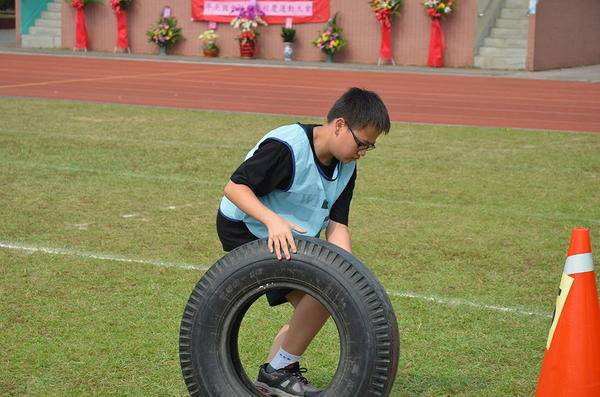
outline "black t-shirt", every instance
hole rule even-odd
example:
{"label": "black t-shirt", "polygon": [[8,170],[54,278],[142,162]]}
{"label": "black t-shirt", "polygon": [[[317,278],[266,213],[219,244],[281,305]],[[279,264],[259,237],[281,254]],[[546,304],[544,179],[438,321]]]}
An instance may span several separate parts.
{"label": "black t-shirt", "polygon": [[[276,189],[285,190],[290,186],[294,169],[292,154],[288,146],[280,141],[272,139],[265,139],[254,154],[240,165],[230,178],[235,184],[243,184],[249,187],[257,197],[265,196]],[[235,222],[224,217],[219,211],[217,217],[217,231],[225,251],[229,251],[243,244],[258,239],[248,229],[244,222]],[[341,224],[348,225],[348,215],[356,178],[356,168],[346,187],[333,205],[330,211],[330,219]],[[314,124],[302,125],[306,131],[316,163],[323,173],[331,178],[339,162],[335,157],[330,165],[325,165],[320,162],[314,152],[313,135]]]}

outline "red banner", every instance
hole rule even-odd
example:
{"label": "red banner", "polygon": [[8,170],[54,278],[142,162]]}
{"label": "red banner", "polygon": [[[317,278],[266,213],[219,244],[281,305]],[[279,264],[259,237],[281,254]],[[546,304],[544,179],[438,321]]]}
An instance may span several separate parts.
{"label": "red banner", "polygon": [[441,25],[441,22],[439,18],[432,18],[432,26],[430,40],[430,45],[428,61],[428,66],[437,67],[443,67],[443,49],[447,49],[445,39]]}
{"label": "red banner", "polygon": [[[330,4],[329,0],[264,0],[266,1],[257,0],[255,5],[261,9],[266,15],[263,19],[269,24],[285,24],[287,19],[291,18],[293,23],[327,22],[331,16],[330,11]],[[239,6],[246,6],[252,3],[250,1],[220,0],[192,0],[192,20],[199,21],[229,22],[238,14],[233,10]]]}
{"label": "red banner", "polygon": [[75,48],[83,48],[87,49],[89,46],[89,39],[87,31],[85,24],[86,23],[85,10],[84,8],[76,8],[75,11],[76,33],[76,43]]}

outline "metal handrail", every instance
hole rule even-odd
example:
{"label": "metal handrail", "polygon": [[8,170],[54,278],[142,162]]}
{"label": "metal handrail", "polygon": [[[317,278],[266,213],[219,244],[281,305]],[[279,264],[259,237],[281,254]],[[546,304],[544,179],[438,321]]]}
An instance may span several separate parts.
{"label": "metal handrail", "polygon": [[490,0],[482,13],[480,13],[476,16],[481,17],[483,17],[487,12],[489,8],[494,1],[495,0]]}

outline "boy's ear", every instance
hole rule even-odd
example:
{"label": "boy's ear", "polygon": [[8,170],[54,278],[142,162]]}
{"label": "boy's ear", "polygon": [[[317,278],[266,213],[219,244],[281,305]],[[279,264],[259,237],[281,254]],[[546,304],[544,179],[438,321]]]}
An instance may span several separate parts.
{"label": "boy's ear", "polygon": [[342,118],[338,118],[333,121],[334,130],[334,134],[337,135],[339,134],[341,130],[345,125],[345,120]]}

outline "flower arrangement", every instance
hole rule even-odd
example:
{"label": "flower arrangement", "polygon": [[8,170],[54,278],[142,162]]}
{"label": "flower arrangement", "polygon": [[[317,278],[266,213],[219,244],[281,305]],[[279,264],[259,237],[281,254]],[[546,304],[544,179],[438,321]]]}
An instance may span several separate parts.
{"label": "flower arrangement", "polygon": [[124,11],[127,10],[132,0],[111,0],[110,5],[113,9],[115,13],[117,13],[122,10]]}
{"label": "flower arrangement", "polygon": [[215,31],[211,29],[206,31],[198,37],[202,42],[202,48],[205,50],[209,50],[218,49],[218,48],[215,43],[215,39],[219,37],[220,36],[215,33]]}
{"label": "flower arrangement", "polygon": [[242,46],[249,42],[252,43],[256,42],[257,37],[259,33],[255,31],[259,24],[265,26],[269,25],[263,20],[265,13],[258,7],[253,5],[249,5],[244,7],[240,6],[236,7],[232,12],[238,12],[238,15],[231,21],[230,25],[237,29],[240,29],[240,35],[236,38]]}
{"label": "flower arrangement", "polygon": [[85,8],[88,4],[93,2],[102,3],[102,1],[100,0],[66,0],[64,1],[72,7],[72,8],[76,8],[81,9]]}
{"label": "flower arrangement", "polygon": [[158,22],[157,26],[153,29],[146,32],[149,37],[149,42],[157,44],[161,47],[172,46],[178,41],[184,38],[181,33],[182,28],[178,28],[177,25],[178,22],[176,18],[172,17],[161,17]]}
{"label": "flower arrangement", "polygon": [[378,15],[378,19],[383,16],[387,16],[391,20],[392,16],[400,16],[399,12],[397,11],[400,5],[402,0],[371,0],[369,2],[374,12]]}
{"label": "flower arrangement", "polygon": [[290,28],[288,28],[284,26],[282,26],[281,37],[283,38],[283,42],[286,43],[291,43],[295,41],[296,29]]}
{"label": "flower arrangement", "polygon": [[449,14],[456,6],[456,0],[426,0],[423,4],[426,11],[428,15],[432,18],[440,18],[445,19],[446,14]]}
{"label": "flower arrangement", "polygon": [[332,54],[336,51],[340,51],[340,50],[349,43],[346,40],[342,38],[341,34],[343,30],[341,27],[337,26],[337,17],[339,13],[338,11],[327,23],[327,27],[312,43],[322,51],[328,54]]}

